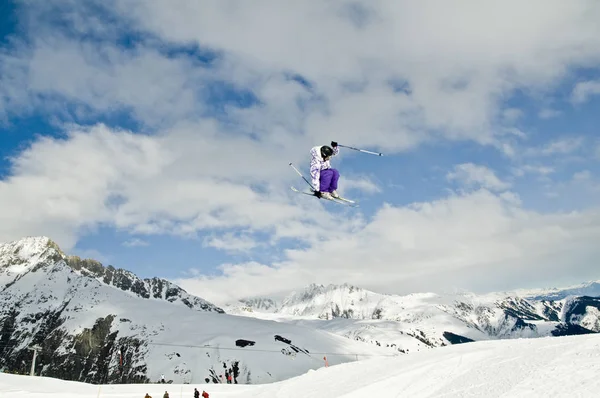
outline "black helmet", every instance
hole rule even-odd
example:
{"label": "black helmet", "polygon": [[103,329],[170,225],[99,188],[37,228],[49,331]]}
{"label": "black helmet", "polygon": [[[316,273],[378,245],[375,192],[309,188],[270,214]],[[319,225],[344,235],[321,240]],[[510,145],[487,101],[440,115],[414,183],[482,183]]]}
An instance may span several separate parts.
{"label": "black helmet", "polygon": [[324,158],[329,157],[333,155],[333,149],[329,146],[322,146],[321,149],[321,156]]}

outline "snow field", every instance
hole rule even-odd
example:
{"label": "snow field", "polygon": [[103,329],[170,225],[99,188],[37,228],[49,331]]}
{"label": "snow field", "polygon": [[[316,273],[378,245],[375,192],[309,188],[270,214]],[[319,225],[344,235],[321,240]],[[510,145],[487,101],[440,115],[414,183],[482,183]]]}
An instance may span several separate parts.
{"label": "snow field", "polygon": [[0,398],[143,398],[147,392],[154,398],[162,398],[166,389],[172,397],[193,397],[193,387],[206,390],[212,398],[327,398],[390,397],[432,398],[485,397],[489,398],[572,397],[598,397],[600,388],[600,334],[575,336],[485,341],[438,348],[405,356],[390,358],[377,358],[322,368],[281,382],[259,385],[199,384],[182,384],[109,385],[97,386],[46,378],[0,374]]}

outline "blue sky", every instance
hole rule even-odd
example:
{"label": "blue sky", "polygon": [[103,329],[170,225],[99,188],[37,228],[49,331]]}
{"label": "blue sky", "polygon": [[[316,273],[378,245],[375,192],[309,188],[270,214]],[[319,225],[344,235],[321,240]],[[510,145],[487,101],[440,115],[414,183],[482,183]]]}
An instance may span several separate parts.
{"label": "blue sky", "polygon": [[[0,228],[0,240],[8,241],[31,235],[47,235],[68,252],[130,270],[143,277],[163,276],[206,298],[219,301],[252,295],[282,294],[310,283],[351,283],[383,292],[438,291],[457,288],[478,291],[564,284],[599,278],[593,258],[598,254],[600,181],[600,136],[598,129],[600,102],[600,8],[597,4],[532,1],[525,8],[512,0],[489,8],[475,1],[451,7],[440,3],[342,1],[330,4],[233,3],[232,7],[183,1],[176,9],[167,3],[54,1],[48,2],[3,2],[0,11],[0,214],[6,220]],[[309,149],[332,141],[385,153],[379,157],[344,149],[332,164],[341,171],[340,191],[362,203],[357,210],[293,194],[288,186],[304,187],[304,183],[288,165],[291,161],[308,176]]]}

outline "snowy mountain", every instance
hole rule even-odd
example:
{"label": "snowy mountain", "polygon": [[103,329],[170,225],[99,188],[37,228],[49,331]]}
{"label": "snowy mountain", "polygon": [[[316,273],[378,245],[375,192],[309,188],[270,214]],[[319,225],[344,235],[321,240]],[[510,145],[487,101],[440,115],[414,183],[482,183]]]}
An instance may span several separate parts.
{"label": "snowy mountain", "polygon": [[55,243],[46,237],[33,237],[5,244],[0,244],[0,286],[4,285],[8,288],[30,272],[34,272],[45,265],[52,264],[63,261],[72,270],[78,275],[94,279],[106,285],[115,287],[139,298],[165,300],[172,303],[182,304],[192,309],[225,313],[222,309],[202,299],[188,294],[184,290],[164,279],[155,278],[142,280],[131,272],[110,266],[106,267],[94,260],[65,255]]}
{"label": "snowy mountain", "polygon": [[527,338],[600,332],[600,298],[585,296],[571,296],[558,300],[524,297],[499,293],[485,295],[465,294],[440,295],[431,293],[412,294],[404,296],[380,294],[347,284],[326,286],[313,284],[301,291],[290,294],[276,308],[268,313],[262,313],[257,309],[242,315],[276,320],[328,331],[353,339],[391,348],[406,353],[425,348],[489,339]]}
{"label": "snowy mountain", "polygon": [[0,371],[28,373],[32,358],[30,347],[39,346],[35,372],[44,376],[95,383],[141,383],[158,380],[160,374],[177,383],[223,382],[229,373],[234,383],[243,384],[263,383],[286,379],[323,366],[325,355],[329,364],[337,364],[374,355],[389,355],[389,351],[343,338],[320,330],[308,329],[295,325],[229,315],[218,307],[162,279],[141,279],[127,271],[103,266],[98,262],[65,255],[55,243],[44,237],[35,237],[0,245]]}
{"label": "snowy mountain", "polygon": [[277,310],[279,306],[276,300],[269,298],[253,298],[249,299],[243,299],[233,303],[226,303],[223,307],[226,313],[231,314],[245,315],[245,313],[257,311],[261,313],[271,313]]}
{"label": "snowy mountain", "polygon": [[425,293],[404,296],[380,294],[350,285],[312,285],[301,291],[292,293],[280,302],[267,298],[250,299],[221,307],[188,293],[168,281],[157,278],[141,279],[131,272],[65,254],[51,239],[36,237],[0,245],[0,370],[28,373],[32,355],[30,347],[39,346],[36,374],[65,379],[97,383],[145,382],[156,381],[161,373],[176,383],[221,382],[229,373],[238,384],[264,383],[286,379],[323,366],[325,357],[330,365],[372,357],[396,355],[448,345],[481,340],[567,335],[600,332],[600,298],[588,296],[567,296],[558,300],[526,294],[522,295],[501,293],[479,296],[472,294],[441,295]]}

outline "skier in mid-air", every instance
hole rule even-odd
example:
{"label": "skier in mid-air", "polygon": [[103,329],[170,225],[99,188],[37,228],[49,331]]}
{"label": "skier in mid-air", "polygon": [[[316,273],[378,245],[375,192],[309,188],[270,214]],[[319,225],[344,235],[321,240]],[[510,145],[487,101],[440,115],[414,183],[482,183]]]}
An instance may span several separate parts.
{"label": "skier in mid-air", "polygon": [[337,192],[338,182],[340,175],[337,169],[331,168],[330,161],[331,157],[339,154],[339,147],[348,148],[354,150],[379,156],[383,156],[383,153],[369,151],[349,146],[341,145],[334,141],[332,141],[330,146],[325,145],[312,147],[310,151],[311,156],[310,169],[311,181],[304,177],[300,171],[290,162],[289,164],[295,171],[311,188],[310,192],[299,190],[293,186],[290,188],[295,192],[319,198],[324,198],[337,203],[341,203],[353,207],[359,207],[357,201],[342,197]]}
{"label": "skier in mid-air", "polygon": [[337,191],[338,186],[339,174],[338,170],[331,168],[330,161],[331,157],[338,154],[339,150],[337,142],[332,141],[330,146],[315,146],[310,151],[311,156],[310,169],[310,173],[313,187],[315,190],[314,195],[320,198],[330,199],[335,198],[339,198]]}

